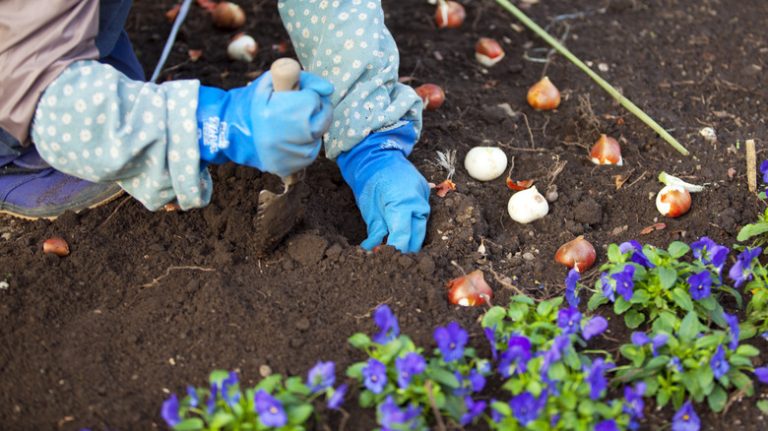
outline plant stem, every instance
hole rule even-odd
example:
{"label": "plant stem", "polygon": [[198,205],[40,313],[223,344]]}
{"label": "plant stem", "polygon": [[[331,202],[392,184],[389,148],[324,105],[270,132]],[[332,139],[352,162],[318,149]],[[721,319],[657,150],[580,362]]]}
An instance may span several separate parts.
{"label": "plant stem", "polygon": [[507,10],[525,25],[549,44],[562,55],[583,71],[623,106],[657,133],[669,144],[680,153],[684,155],[689,155],[689,151],[683,146],[653,119],[592,70],[572,53],[556,39],[549,34],[521,11],[507,0],[494,0],[500,5]]}

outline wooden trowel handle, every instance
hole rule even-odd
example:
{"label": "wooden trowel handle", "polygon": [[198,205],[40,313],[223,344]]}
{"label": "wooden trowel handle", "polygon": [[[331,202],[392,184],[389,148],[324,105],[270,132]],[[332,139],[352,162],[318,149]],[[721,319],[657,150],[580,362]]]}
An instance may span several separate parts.
{"label": "wooden trowel handle", "polygon": [[292,91],[298,89],[299,73],[300,75],[301,68],[298,62],[291,58],[281,58],[272,63],[271,70],[274,92]]}
{"label": "wooden trowel handle", "polygon": [[[301,67],[297,61],[291,58],[281,58],[272,63],[270,70],[272,75],[273,87],[275,92],[294,91],[298,89],[298,84]],[[301,177],[298,172],[282,178],[284,185],[286,189],[299,181]]]}

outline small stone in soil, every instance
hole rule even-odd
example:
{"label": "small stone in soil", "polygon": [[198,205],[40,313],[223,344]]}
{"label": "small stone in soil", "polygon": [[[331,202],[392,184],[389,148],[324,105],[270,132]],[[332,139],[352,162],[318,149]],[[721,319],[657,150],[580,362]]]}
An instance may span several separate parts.
{"label": "small stone in soil", "polygon": [[305,331],[310,328],[310,323],[309,319],[305,318],[301,318],[295,323],[295,327],[299,330],[301,331]]}

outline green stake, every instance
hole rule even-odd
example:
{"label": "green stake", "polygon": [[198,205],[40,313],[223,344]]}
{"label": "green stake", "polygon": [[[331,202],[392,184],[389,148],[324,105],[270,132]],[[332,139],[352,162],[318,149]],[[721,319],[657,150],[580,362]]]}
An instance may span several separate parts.
{"label": "green stake", "polygon": [[648,115],[623,95],[591,69],[579,59],[557,40],[549,34],[521,11],[507,0],[495,0],[498,3],[549,44],[562,55],[578,67],[594,80],[599,85],[629,111],[660,135],[664,140],[679,152],[684,155],[689,155],[689,151],[655,121]]}

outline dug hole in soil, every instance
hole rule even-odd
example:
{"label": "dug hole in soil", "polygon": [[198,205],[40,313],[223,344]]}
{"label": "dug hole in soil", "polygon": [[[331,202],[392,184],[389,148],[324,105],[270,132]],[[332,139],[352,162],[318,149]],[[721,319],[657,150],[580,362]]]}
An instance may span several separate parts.
{"label": "dug hole in soil", "polygon": [[[484,309],[450,306],[444,285],[463,270],[484,269],[498,304],[504,305],[513,285],[537,298],[561,295],[566,269],[552,260],[558,246],[582,234],[598,248],[598,265],[605,262],[605,246],[633,239],[663,247],[673,240],[691,241],[704,235],[731,246],[740,227],[754,220],[764,206],[747,188],[743,141],[757,138],[759,160],[765,159],[768,44],[764,29],[768,13],[766,0],[686,0],[631,1],[543,0],[525,9],[531,17],[565,40],[568,47],[664,126],[692,152],[682,157],[559,55],[546,64],[525,59],[546,56],[544,43],[491,1],[464,1],[468,16],[461,29],[436,30],[433,20],[434,7],[423,0],[384,0],[387,23],[400,48],[400,74],[410,86],[434,82],[446,89],[447,101],[439,110],[425,112],[423,137],[410,158],[430,182],[440,183],[447,172],[435,164],[437,151],[457,151],[456,191],[443,198],[431,196],[432,214],[423,251],[406,256],[386,247],[371,255],[358,247],[366,232],[352,196],[334,163],[321,157],[307,172],[308,193],[305,220],[268,258],[257,259],[248,245],[263,175],[255,170],[229,164],[212,168],[216,187],[209,207],[187,212],[149,212],[129,196],[78,215],[68,213],[53,222],[0,219],[0,278],[10,286],[0,292],[0,420],[3,429],[164,429],[158,410],[169,392],[181,392],[187,384],[203,385],[213,368],[237,370],[245,384],[254,385],[264,364],[277,373],[303,375],[318,360],[336,360],[339,379],[346,366],[364,357],[346,343],[356,331],[373,332],[371,312],[378,304],[390,304],[403,330],[419,345],[432,349],[432,329],[454,320],[469,328],[475,346],[488,353],[476,321]],[[194,5],[180,33],[161,79],[200,79],[203,84],[231,88],[247,84],[280,55],[270,47],[287,40],[273,1],[242,2],[249,17],[244,30],[257,39],[261,49],[254,63],[236,63],[226,58],[226,43],[234,33],[215,29],[203,11]],[[502,178],[485,183],[472,180],[461,165],[467,150],[478,145],[499,145],[514,162],[515,179],[535,178],[542,193],[551,183],[559,194],[547,217],[526,226],[511,221],[505,208],[511,193]],[[170,28],[163,14],[176,2],[136,1],[127,26],[139,58],[150,75]],[[694,196],[691,212],[677,219],[663,219],[653,205],[661,170],[709,187]],[[768,425],[751,398],[735,403],[721,416],[699,409],[704,430],[764,430]],[[562,106],[555,112],[535,112],[524,102],[528,87],[542,76],[543,70],[563,92]],[[624,160],[622,167],[595,166],[587,159],[587,149],[604,132],[621,140]],[[474,60],[474,43],[483,35],[501,41],[507,58],[490,69]],[[350,416],[346,430],[374,429],[375,412],[358,408],[354,392],[344,405]],[[616,353],[629,334],[609,309],[599,311],[612,322],[606,349]],[[73,252],[65,258],[42,254],[42,241],[54,235],[65,237]],[[657,429],[671,419],[673,412],[647,406],[645,428]],[[316,429],[339,429],[341,416],[330,411]],[[697,132],[706,125],[715,128],[719,140],[707,143]],[[642,229],[661,220],[667,228],[640,236]],[[193,63],[187,54],[189,49],[202,49],[202,57]],[[754,341],[766,363],[765,343]],[[757,397],[768,397],[768,389],[759,387]],[[626,181],[617,190],[615,175]]]}

